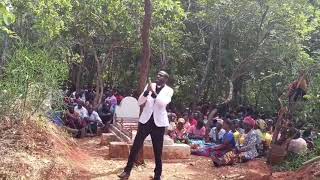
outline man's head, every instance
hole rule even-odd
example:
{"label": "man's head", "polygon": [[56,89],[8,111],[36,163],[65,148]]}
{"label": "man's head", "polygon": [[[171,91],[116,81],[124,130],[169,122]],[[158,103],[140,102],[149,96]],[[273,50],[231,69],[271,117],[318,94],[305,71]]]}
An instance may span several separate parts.
{"label": "man's head", "polygon": [[229,131],[232,127],[232,121],[231,121],[227,119],[226,118],[223,122],[223,128],[227,131]]}
{"label": "man's head", "polygon": [[81,96],[81,94],[80,93],[76,93],[75,95],[75,99],[79,99]]}
{"label": "man's head", "polygon": [[74,106],[70,105],[68,106],[68,110],[72,115],[74,112]]}
{"label": "man's head", "polygon": [[90,115],[93,111],[93,106],[94,105],[90,104],[87,106],[87,110]]}
{"label": "man's head", "polygon": [[182,118],[179,118],[178,121],[177,125],[177,129],[182,130],[184,126],[185,122],[186,121]]}
{"label": "man's head", "polygon": [[183,118],[186,120],[190,119],[188,118],[189,116],[188,112],[184,112],[186,113],[183,113]]}
{"label": "man's head", "polygon": [[197,121],[203,119],[201,117],[201,115],[202,117],[201,112],[198,112],[198,111],[194,113],[194,117]]}
{"label": "man's head", "polygon": [[107,98],[111,96],[111,94],[112,94],[110,90],[107,90],[105,93],[105,95]]}
{"label": "man's head", "polygon": [[80,109],[86,104],[81,100],[78,100],[77,103],[77,108]]}
{"label": "man's head", "polygon": [[112,94],[116,96],[118,94],[118,90],[117,89],[113,89],[112,92]]}
{"label": "man's head", "polygon": [[83,107],[82,104],[83,103],[79,103],[77,106],[78,109],[81,109]]}
{"label": "man's head", "polygon": [[219,119],[218,118],[216,125],[216,129],[218,130],[222,129],[224,121],[225,120]]}
{"label": "man's head", "polygon": [[177,118],[177,115],[175,113],[171,113],[170,112],[169,117],[170,122],[175,122]]}
{"label": "man's head", "polygon": [[161,85],[161,86],[167,83],[169,76],[167,72],[163,71],[159,71],[156,77],[156,83],[157,85]]}
{"label": "man's head", "polygon": [[234,119],[233,121],[233,125],[235,129],[237,129],[241,127],[241,121],[238,119]]}

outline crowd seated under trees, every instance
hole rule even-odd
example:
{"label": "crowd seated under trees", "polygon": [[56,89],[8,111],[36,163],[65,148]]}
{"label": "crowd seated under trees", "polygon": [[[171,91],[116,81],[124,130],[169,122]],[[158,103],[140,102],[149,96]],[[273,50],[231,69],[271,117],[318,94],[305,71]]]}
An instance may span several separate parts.
{"label": "crowd seated under trees", "polygon": [[65,111],[62,113],[57,112],[51,113],[51,118],[56,125],[64,127],[68,130],[73,133],[74,136],[79,138],[84,136],[91,135],[95,135],[103,131],[107,132],[109,124],[112,123],[114,113],[116,105],[119,105],[123,98],[122,94],[116,89],[109,89],[105,88],[101,102],[101,103],[94,107],[93,103],[96,96],[96,93],[94,88],[90,86],[87,86],[82,89],[77,92],[77,91],[69,89],[65,89],[64,94],[64,103]]}
{"label": "crowd seated under trees", "polygon": [[[231,108],[224,106],[209,105],[208,103],[201,103],[196,108],[188,107],[179,111],[171,104],[168,109],[168,118],[170,122],[166,132],[173,139],[175,143],[182,143],[190,145],[192,154],[194,155],[210,157],[215,166],[227,165],[231,165],[238,162],[245,162],[257,158],[266,156],[271,146],[272,136],[274,131],[277,118],[256,112],[253,108],[240,105],[239,107]],[[88,135],[95,135],[100,131],[108,131],[108,127],[112,122],[116,106],[119,105],[124,96],[118,90],[105,88],[101,102],[96,108],[92,104],[95,98],[95,89],[88,86],[78,92],[74,91],[65,91],[64,103],[66,108],[64,113],[53,113],[52,121],[59,126],[63,126],[70,130],[74,136],[79,138]],[[306,130],[299,130],[292,126],[287,132],[280,132],[278,139],[286,138],[291,140],[288,146],[288,152],[296,154],[301,154],[305,153],[310,149],[314,148],[313,140],[316,138],[313,131],[312,127],[302,127]],[[295,95],[289,93],[290,98]]]}

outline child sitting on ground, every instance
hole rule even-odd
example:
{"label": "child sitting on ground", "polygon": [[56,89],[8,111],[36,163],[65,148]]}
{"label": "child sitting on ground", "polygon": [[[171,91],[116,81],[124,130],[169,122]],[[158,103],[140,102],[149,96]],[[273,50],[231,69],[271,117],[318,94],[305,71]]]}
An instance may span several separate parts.
{"label": "child sitting on ground", "polygon": [[201,120],[197,122],[197,125],[194,125],[190,127],[187,131],[188,135],[188,143],[189,145],[190,143],[191,149],[196,149],[200,146],[204,145],[205,141],[205,137],[206,129],[205,129],[203,121],[202,122]]}
{"label": "child sitting on ground", "polygon": [[223,137],[226,132],[222,127],[223,125],[223,121],[222,119],[218,119],[216,125],[216,127],[214,127],[210,130],[209,135],[209,139],[211,143],[220,144],[221,144],[222,140]]}
{"label": "child sitting on ground", "polygon": [[178,121],[177,125],[175,130],[170,133],[170,137],[174,140],[175,143],[186,143],[186,131],[184,127],[185,120],[183,118],[179,118]]}

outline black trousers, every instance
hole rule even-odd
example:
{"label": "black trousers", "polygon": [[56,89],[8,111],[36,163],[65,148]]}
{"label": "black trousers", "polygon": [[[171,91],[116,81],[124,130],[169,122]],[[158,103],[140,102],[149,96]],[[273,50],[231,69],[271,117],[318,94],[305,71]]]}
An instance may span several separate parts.
{"label": "black trousers", "polygon": [[127,164],[124,170],[126,172],[130,174],[131,171],[133,167],[134,163],[137,158],[137,155],[139,151],[142,147],[144,141],[146,137],[150,134],[151,136],[153,146],[155,161],[155,167],[154,174],[155,172],[155,177],[160,177],[162,172],[162,155],[163,143],[164,139],[165,127],[157,127],[154,122],[153,116],[153,114],[146,124],[139,123],[138,128],[138,130],[132,147],[130,153]]}

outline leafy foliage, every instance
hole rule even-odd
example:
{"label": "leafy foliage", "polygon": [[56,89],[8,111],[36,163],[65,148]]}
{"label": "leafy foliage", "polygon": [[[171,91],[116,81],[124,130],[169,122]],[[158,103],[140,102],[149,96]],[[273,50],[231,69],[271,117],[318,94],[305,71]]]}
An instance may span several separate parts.
{"label": "leafy foliage", "polygon": [[[249,105],[260,111],[271,114],[278,109],[278,97],[286,90],[289,83],[296,79],[301,70],[310,71],[311,79],[311,87],[307,101],[296,115],[299,120],[315,123],[319,113],[318,88],[319,48],[319,5],[318,1],[298,0],[259,0],[255,1],[247,0],[240,1],[236,0],[153,0],[153,9],[151,35],[152,64],[150,76],[160,69],[168,70],[173,80],[171,84],[175,90],[174,103],[178,106],[187,106],[192,102],[197,103],[201,101],[219,103],[225,100],[229,93],[231,80],[233,87],[231,105],[236,106],[240,104]],[[7,81],[7,87],[14,87],[13,94],[23,94],[25,85],[21,82],[21,77],[9,75],[11,70],[19,69],[19,64],[31,68],[23,69],[23,73],[34,74],[33,69],[37,67],[37,60],[41,64],[45,62],[49,63],[48,78],[50,73],[55,77],[55,72],[62,72],[55,82],[49,79],[49,83],[54,83],[54,88],[66,77],[66,66],[69,70],[69,85],[73,85],[79,88],[87,84],[94,84],[98,82],[98,73],[106,85],[123,89],[127,95],[132,89],[137,89],[138,69],[141,59],[141,40],[140,34],[143,17],[143,2],[136,0],[107,0],[30,0],[26,1],[16,0],[10,0],[1,2],[0,13],[0,26],[11,30],[17,34],[21,40],[9,39],[8,60],[0,62],[5,69],[5,74],[1,75],[1,81]],[[25,54],[33,63],[25,64],[24,57],[20,54]],[[47,79],[34,76],[41,83],[46,83]],[[0,41],[6,42],[4,36],[0,35]],[[62,64],[57,67],[53,64]]]}
{"label": "leafy foliage", "polygon": [[22,116],[24,111],[36,111],[42,104],[45,99],[60,88],[61,82],[66,78],[67,68],[65,64],[60,63],[53,57],[48,55],[45,50],[37,49],[30,50],[26,47],[24,48],[19,48],[13,55],[10,62],[6,68],[5,75],[2,79],[0,86],[0,92],[1,108],[0,114],[5,115],[11,115],[9,114],[19,112]]}
{"label": "leafy foliage", "polygon": [[6,1],[2,1],[1,3],[0,1],[0,29],[1,31],[6,33],[7,34],[11,36],[9,37],[15,37],[15,33],[12,30],[8,29],[8,26],[15,22],[15,15],[10,11],[10,7],[8,6]]}

